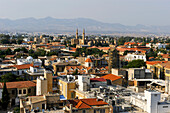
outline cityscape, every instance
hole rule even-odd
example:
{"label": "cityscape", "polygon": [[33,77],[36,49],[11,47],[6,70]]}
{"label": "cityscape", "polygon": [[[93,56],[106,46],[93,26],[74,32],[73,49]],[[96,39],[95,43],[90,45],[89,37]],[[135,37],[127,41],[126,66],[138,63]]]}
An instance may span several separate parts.
{"label": "cityscape", "polygon": [[[170,1],[146,0],[129,0],[125,1],[109,0],[104,1],[100,0],[89,1],[65,0],[62,1],[58,0],[39,0],[35,1],[33,0],[27,1],[17,0],[15,1],[7,0],[5,1],[0,1],[0,113],[170,113],[170,28],[169,19],[170,7],[165,7]],[[144,17],[149,14],[148,18]],[[156,15],[154,11],[157,11]]]}

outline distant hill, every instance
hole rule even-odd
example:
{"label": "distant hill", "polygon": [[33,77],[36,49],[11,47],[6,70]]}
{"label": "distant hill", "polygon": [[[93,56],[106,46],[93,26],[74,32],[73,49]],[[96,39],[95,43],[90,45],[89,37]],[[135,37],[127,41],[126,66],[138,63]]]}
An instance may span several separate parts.
{"label": "distant hill", "polygon": [[147,26],[141,25],[131,26],[127,26],[117,23],[116,24],[106,23],[101,22],[91,19],[84,18],[70,19],[57,19],[49,17],[47,17],[45,18],[38,19],[32,18],[26,18],[14,20],[6,19],[0,19],[0,31],[2,32],[6,31],[13,32],[53,32],[57,33],[74,32],[77,28],[81,29],[85,28],[90,33],[120,33],[118,32],[125,33],[158,33],[170,33],[170,26]]}

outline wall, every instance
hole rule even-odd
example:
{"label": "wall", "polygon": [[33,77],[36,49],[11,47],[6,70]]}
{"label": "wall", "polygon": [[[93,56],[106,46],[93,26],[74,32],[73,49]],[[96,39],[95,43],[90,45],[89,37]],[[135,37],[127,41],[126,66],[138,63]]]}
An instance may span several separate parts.
{"label": "wall", "polygon": [[0,100],[2,97],[2,93],[3,89],[0,89]]}
{"label": "wall", "polygon": [[74,90],[76,89],[76,83],[74,82],[68,82],[61,80],[59,80],[59,84],[61,85],[59,85],[60,93],[63,94],[66,99],[71,99],[71,93],[73,93],[75,98],[75,92]]}
{"label": "wall", "polygon": [[160,104],[159,106],[158,104],[158,109],[157,113],[166,113],[170,112],[170,104]]}
{"label": "wall", "polygon": [[118,85],[122,86],[122,80],[124,79],[121,78],[113,81],[112,82],[113,85]]}

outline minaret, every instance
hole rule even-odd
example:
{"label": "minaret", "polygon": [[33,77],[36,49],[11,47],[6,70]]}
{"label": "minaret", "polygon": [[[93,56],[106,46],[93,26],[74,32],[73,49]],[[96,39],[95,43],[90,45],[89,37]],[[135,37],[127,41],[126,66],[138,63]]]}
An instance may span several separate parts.
{"label": "minaret", "polygon": [[85,29],[83,29],[83,33],[82,40],[83,46],[85,43]]}
{"label": "minaret", "polygon": [[78,39],[78,28],[76,31],[76,39]]}

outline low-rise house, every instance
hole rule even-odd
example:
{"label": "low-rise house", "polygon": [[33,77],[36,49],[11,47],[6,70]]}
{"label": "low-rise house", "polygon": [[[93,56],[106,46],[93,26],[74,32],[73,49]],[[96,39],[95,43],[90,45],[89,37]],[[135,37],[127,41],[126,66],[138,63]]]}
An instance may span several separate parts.
{"label": "low-rise house", "polygon": [[10,68],[17,69],[18,73],[18,75],[22,75],[26,73],[25,72],[29,69],[31,69],[29,68],[35,65],[31,64],[24,64],[22,65],[13,65],[8,67]]}
{"label": "low-rise house", "polygon": [[126,61],[139,60],[137,59],[144,60],[145,63],[146,59],[146,55],[144,54],[132,53],[133,54],[128,53],[124,58]]}
{"label": "low-rise house", "polygon": [[57,72],[63,72],[66,66],[78,66],[79,64],[78,65],[76,61],[69,61],[71,62],[65,61],[61,61],[56,63],[55,63],[51,66],[53,66],[54,74],[57,74]]}
{"label": "low-rise house", "polygon": [[146,47],[151,47],[149,48],[154,47],[156,50],[156,48],[161,49],[161,48],[165,49],[168,44],[164,43],[155,43],[157,44],[150,43],[146,43]]}
{"label": "low-rise house", "polygon": [[7,55],[6,54],[5,59],[14,59],[15,57],[15,55]]}
{"label": "low-rise house", "polygon": [[50,111],[51,109],[51,112],[55,112],[60,111],[58,112],[64,113],[64,111],[62,109],[64,105],[64,100],[61,100],[60,96],[61,97],[59,94],[43,94],[45,95],[35,96],[29,96],[25,98],[21,99],[20,100],[20,113],[36,112],[43,112],[48,111],[50,113]]}
{"label": "low-rise house", "polygon": [[72,76],[66,75],[68,76],[61,76],[57,79],[59,79],[58,82],[58,88],[60,92],[61,96],[62,95],[67,99],[71,99],[75,98],[75,91],[74,90],[76,89],[76,85],[75,78]]}
{"label": "low-rise house", "polygon": [[[17,82],[6,82],[6,87],[7,87],[10,98],[10,106],[17,105],[19,104],[19,98],[25,97],[27,96],[31,96],[35,95],[35,91],[36,85],[34,82],[30,81],[19,81]],[[4,84],[5,83],[0,83],[0,100],[2,97],[2,92]]]}
{"label": "low-rise house", "polygon": [[70,112],[85,113],[96,113],[100,112],[101,113],[110,113],[114,112],[111,110],[113,110],[111,106],[107,103],[100,99],[92,98],[88,98],[90,99],[78,99],[68,100],[67,104],[68,103],[67,105],[66,103],[65,110],[66,112]]}
{"label": "low-rise house", "polygon": [[112,85],[110,84],[114,85],[118,85],[122,86],[123,80],[123,78],[119,76],[112,74],[107,74],[109,75],[105,75],[100,78],[103,78],[107,80],[107,84],[109,84]]}
{"label": "low-rise house", "polygon": [[24,72],[27,74],[27,79],[32,80],[36,80],[36,78],[44,75],[44,73],[45,69],[41,67],[35,66],[29,66],[31,67]]}
{"label": "low-rise house", "polygon": [[131,104],[132,104],[140,108],[145,112],[152,113],[166,113],[170,111],[170,104],[167,100],[166,102],[166,98],[164,101],[161,101],[161,93],[153,90],[145,90],[144,96],[140,95],[132,95],[130,100]]}
{"label": "low-rise house", "polygon": [[144,68],[129,68],[128,71],[128,80],[141,79],[152,79],[152,73],[148,70]]}
{"label": "low-rise house", "polygon": [[33,63],[35,67],[36,66],[41,66],[42,65],[42,61],[39,59],[34,59],[30,56],[29,55],[26,59],[20,58],[22,59],[17,59],[17,65],[29,64]]}
{"label": "low-rise house", "polygon": [[103,78],[90,78],[90,84],[92,88],[103,86],[107,86],[107,81]]}

